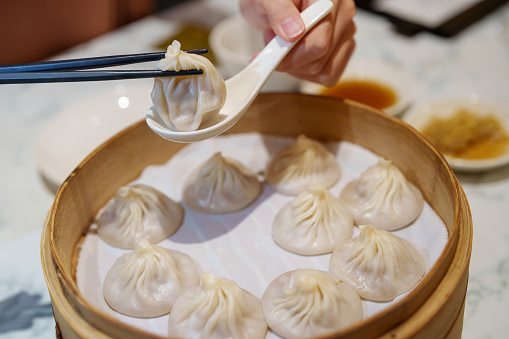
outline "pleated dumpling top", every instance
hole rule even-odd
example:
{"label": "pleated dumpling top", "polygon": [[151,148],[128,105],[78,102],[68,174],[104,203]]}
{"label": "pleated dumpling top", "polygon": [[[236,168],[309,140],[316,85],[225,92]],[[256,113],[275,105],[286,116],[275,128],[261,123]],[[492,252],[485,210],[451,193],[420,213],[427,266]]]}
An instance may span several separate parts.
{"label": "pleated dumpling top", "polygon": [[300,135],[297,140],[287,147],[281,150],[272,157],[268,164],[266,172],[266,180],[277,191],[284,194],[292,195],[296,195],[306,190],[310,185],[319,184],[327,188],[329,188],[337,182],[340,176],[340,167],[334,155],[318,141],[308,138],[304,135]]}

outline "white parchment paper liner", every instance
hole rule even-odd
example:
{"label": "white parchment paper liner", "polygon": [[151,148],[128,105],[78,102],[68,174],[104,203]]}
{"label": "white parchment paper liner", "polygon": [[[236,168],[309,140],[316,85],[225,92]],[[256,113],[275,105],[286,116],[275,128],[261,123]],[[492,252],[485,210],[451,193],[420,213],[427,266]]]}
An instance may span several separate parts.
{"label": "white parchment paper liner", "polygon": [[[182,227],[171,237],[157,244],[164,247],[184,252],[193,258],[202,272],[209,272],[217,276],[234,280],[238,285],[260,298],[268,284],[276,277],[285,272],[299,268],[313,268],[328,271],[330,255],[302,256],[285,251],[274,243],[271,234],[272,221],[279,210],[294,197],[277,193],[266,184],[263,193],[253,204],[243,211],[220,215],[211,215],[195,212],[185,206],[185,217]],[[143,183],[155,187],[176,201],[181,202],[183,185],[187,175],[219,150],[223,156],[234,158],[261,175],[270,157],[277,151],[293,142],[294,138],[271,136],[250,133],[218,137],[187,146],[170,159],[166,164],[148,166],[134,183]],[[93,232],[89,232],[82,246],[78,262],[76,278],[79,290],[92,305],[124,322],[159,335],[167,336],[168,315],[150,319],[140,319],[122,315],[112,310],[103,299],[102,283],[106,274],[117,258],[128,251],[109,246]],[[426,202],[419,218],[409,226],[393,233],[410,241],[421,253],[425,259],[428,272],[442,252],[448,239],[447,228]],[[336,155],[342,171],[340,181],[329,190],[337,197],[345,185],[379,160],[377,155],[357,145],[345,141],[326,143],[326,147]],[[405,294],[388,303],[370,302],[363,299],[363,318],[368,317],[399,301]],[[266,338],[277,338],[276,334],[269,331]],[[360,232],[355,226],[353,238]]]}

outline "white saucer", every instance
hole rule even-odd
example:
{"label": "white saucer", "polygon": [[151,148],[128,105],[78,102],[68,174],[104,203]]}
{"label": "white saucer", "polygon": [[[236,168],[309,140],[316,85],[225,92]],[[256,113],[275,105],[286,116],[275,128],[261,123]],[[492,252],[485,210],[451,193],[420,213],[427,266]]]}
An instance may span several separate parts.
{"label": "white saucer", "polygon": [[[491,114],[498,118],[501,123],[505,128],[506,132],[509,132],[509,109],[505,107],[486,100],[480,100],[477,95],[468,95],[470,96],[447,97],[434,99],[418,105],[406,112],[402,119],[418,130],[420,130],[425,127],[433,116],[447,117],[449,115],[453,114],[462,108],[481,114]],[[478,172],[494,169],[509,164],[509,146],[505,154],[495,158],[474,160],[455,158],[444,155],[451,167],[455,170],[463,172]]]}
{"label": "white saucer", "polygon": [[41,175],[53,187],[59,187],[67,177],[88,154],[105,141],[123,129],[137,121],[144,119],[146,111],[152,104],[150,96],[152,85],[130,84],[121,83],[94,96],[87,97],[64,108],[50,120],[37,137],[35,145],[35,160]]}
{"label": "white saucer", "polygon": [[[387,113],[394,116],[401,114],[415,100],[416,90],[416,83],[412,76],[402,68],[394,64],[385,61],[358,58],[350,60],[340,80],[356,79],[354,80],[369,80],[378,82],[386,85],[395,91],[398,100],[391,106],[382,110]],[[301,83],[300,91],[309,94],[321,94],[325,87],[315,83],[305,81]]]}

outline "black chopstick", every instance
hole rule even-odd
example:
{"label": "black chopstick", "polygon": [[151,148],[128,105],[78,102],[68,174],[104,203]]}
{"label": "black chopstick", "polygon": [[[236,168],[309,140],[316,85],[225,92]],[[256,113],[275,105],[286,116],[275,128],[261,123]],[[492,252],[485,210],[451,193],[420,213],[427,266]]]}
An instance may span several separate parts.
{"label": "black chopstick", "polygon": [[[161,60],[165,57],[165,52],[154,52],[152,53],[146,53],[98,57],[75,59],[30,63],[22,64],[0,65],[0,73],[36,72],[44,71],[65,70],[80,70],[104,67],[108,67],[145,62]],[[203,54],[208,53],[208,49],[193,49],[191,50],[184,50],[184,52],[195,54]]]}
{"label": "black chopstick", "polygon": [[202,70],[163,71],[155,70],[126,70],[104,71],[73,71],[51,72],[22,72],[0,73],[0,84],[44,83],[69,82],[95,81],[112,80],[137,79],[146,78],[181,76],[196,75],[204,74]]}

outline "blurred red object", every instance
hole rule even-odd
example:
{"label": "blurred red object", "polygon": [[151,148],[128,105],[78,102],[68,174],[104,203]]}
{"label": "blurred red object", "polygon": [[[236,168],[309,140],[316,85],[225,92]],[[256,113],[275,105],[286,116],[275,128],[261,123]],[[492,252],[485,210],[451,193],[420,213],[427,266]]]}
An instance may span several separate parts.
{"label": "blurred red object", "polygon": [[15,1],[0,1],[0,46],[2,46],[0,56],[0,64],[22,63],[39,61],[73,46],[91,39],[154,12],[156,0],[17,0]]}

